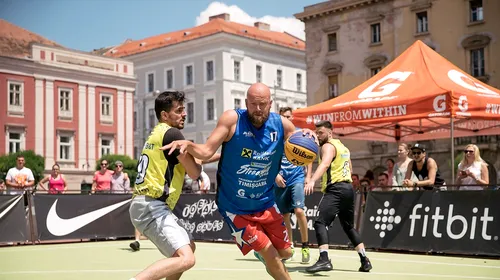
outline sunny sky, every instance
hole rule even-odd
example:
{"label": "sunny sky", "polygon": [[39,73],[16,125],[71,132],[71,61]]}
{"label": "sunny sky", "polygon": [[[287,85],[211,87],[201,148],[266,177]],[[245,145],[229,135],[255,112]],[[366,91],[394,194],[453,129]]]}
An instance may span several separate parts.
{"label": "sunny sky", "polygon": [[0,18],[4,19],[19,26],[36,33],[69,48],[85,51],[118,44],[129,38],[134,40],[172,31],[183,29],[205,23],[209,16],[226,12],[231,14],[231,20],[250,25],[255,21],[260,20],[271,24],[271,29],[279,31],[286,31],[304,40],[304,27],[303,23],[294,18],[293,14],[303,11],[303,7],[317,3],[323,0],[228,0],[219,2],[208,0],[0,0]]}

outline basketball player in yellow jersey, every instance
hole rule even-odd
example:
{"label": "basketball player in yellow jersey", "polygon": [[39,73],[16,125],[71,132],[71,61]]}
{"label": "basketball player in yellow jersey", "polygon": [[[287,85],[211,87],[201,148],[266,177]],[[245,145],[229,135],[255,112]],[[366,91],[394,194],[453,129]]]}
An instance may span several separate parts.
{"label": "basketball player in yellow jersey", "polygon": [[140,232],[151,240],[166,258],[158,261],[147,268],[130,280],[137,280],[176,279],[180,279],[183,272],[194,266],[195,262],[194,252],[195,246],[185,229],[179,225],[172,211],[180,195],[186,173],[193,179],[199,178],[201,171],[201,167],[189,153],[180,154],[178,149],[169,155],[167,151],[158,149],[176,140],[185,139],[180,131],[183,127],[186,116],[184,104],[185,97],[183,92],[175,91],[167,91],[160,94],[155,101],[155,112],[159,122],[152,131],[144,145],[137,167],[138,175],[135,183],[134,196],[129,209],[132,223]]}
{"label": "basketball player in yellow jersey", "polygon": [[320,157],[321,161],[317,169],[310,178],[312,172],[308,172],[306,180],[305,193],[308,194],[312,193],[316,181],[322,176],[322,188],[323,196],[318,207],[319,213],[315,220],[314,225],[317,241],[319,246],[320,256],[318,260],[313,266],[306,268],[307,272],[313,273],[321,271],[328,271],[333,269],[328,253],[329,244],[327,228],[334,220],[337,214],[343,229],[360,256],[361,266],[358,271],[367,272],[372,268],[370,261],[366,256],[364,245],[359,234],[354,228],[354,200],[355,196],[352,184],[351,174],[352,166],[350,158],[350,151],[337,139],[332,139],[332,124],[328,121],[316,122],[316,132],[321,148]]}

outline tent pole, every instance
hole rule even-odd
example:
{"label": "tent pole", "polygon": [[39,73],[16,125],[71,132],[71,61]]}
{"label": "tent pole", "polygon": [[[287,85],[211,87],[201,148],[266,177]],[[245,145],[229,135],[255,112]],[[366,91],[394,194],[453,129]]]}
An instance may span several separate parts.
{"label": "tent pole", "polygon": [[[455,160],[454,152],[455,154],[454,148],[455,150],[454,143],[454,119],[452,116],[450,119],[450,125],[451,143],[451,177],[450,184],[454,184],[455,172],[454,167],[455,169],[455,165],[454,158]],[[456,188],[455,186],[454,188]]]}

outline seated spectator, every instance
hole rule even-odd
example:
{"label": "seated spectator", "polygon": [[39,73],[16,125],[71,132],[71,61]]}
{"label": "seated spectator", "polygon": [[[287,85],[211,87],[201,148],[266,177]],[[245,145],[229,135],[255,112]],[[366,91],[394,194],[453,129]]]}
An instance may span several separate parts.
{"label": "seated spectator", "polygon": [[6,188],[5,181],[2,179],[0,179],[0,194],[4,194],[6,190]]}
{"label": "seated spectator", "polygon": [[462,160],[458,166],[458,175],[456,181],[456,185],[460,185],[459,190],[482,190],[488,186],[489,182],[489,176],[487,164],[484,161],[480,156],[480,152],[479,148],[475,145],[469,143],[464,150],[464,156]]}
{"label": "seated spectator", "polygon": [[388,179],[389,177],[387,173],[386,172],[382,172],[384,173],[379,174],[378,179],[378,183],[377,187],[373,188],[372,191],[389,191],[392,189],[390,185],[388,183]]}
{"label": "seated spectator", "polygon": [[[424,145],[416,143],[411,149],[413,156],[413,160],[409,164],[405,178],[403,182],[403,186],[407,187],[411,190],[415,190],[418,188],[422,188],[426,190],[433,190],[434,186],[437,186],[444,190],[445,181],[441,177],[438,168],[437,164],[434,159],[426,156],[426,150]],[[411,182],[412,171],[416,176],[419,181]]]}
{"label": "seated spectator", "polygon": [[127,173],[123,172],[123,167],[124,169],[123,163],[120,161],[118,159],[115,163],[115,169],[113,175],[112,173],[111,182],[111,192],[114,193],[129,193],[131,190],[130,185],[130,181]]}
{"label": "seated spectator", "polygon": [[[67,184],[64,176],[60,172],[60,167],[57,163],[52,166],[52,170],[51,174],[45,177],[40,181],[38,185],[39,185],[41,189],[48,191],[49,194],[64,194],[67,190]],[[48,182],[48,190],[44,187],[44,183]]]}
{"label": "seated spectator", "polygon": [[34,177],[32,172],[30,168],[25,167],[25,159],[23,155],[18,155],[16,159],[16,167],[9,169],[6,176],[7,194],[22,194],[26,190],[31,190],[35,183]]}
{"label": "seated spectator", "polygon": [[92,188],[92,193],[109,193],[111,188],[111,183],[113,171],[107,169],[108,165],[108,161],[104,159],[101,162],[100,166],[100,170],[95,172],[94,174]]}

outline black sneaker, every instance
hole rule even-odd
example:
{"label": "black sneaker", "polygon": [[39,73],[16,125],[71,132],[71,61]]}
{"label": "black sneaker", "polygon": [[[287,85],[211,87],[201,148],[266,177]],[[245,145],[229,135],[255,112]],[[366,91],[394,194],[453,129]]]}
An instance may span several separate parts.
{"label": "black sneaker", "polygon": [[361,262],[361,267],[359,269],[360,272],[369,272],[372,268],[372,266],[370,260],[367,258],[366,258],[362,261]]}
{"label": "black sneaker", "polygon": [[324,260],[318,259],[318,261],[313,265],[307,268],[306,269],[305,271],[309,273],[314,273],[322,271],[330,271],[334,269],[330,260]]}
{"label": "black sneaker", "polygon": [[140,250],[140,243],[137,241],[133,241],[135,242],[130,243],[129,247],[130,245],[130,247],[133,251],[137,251]]}

